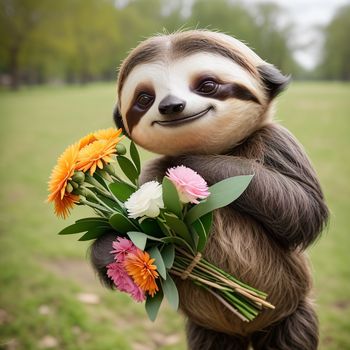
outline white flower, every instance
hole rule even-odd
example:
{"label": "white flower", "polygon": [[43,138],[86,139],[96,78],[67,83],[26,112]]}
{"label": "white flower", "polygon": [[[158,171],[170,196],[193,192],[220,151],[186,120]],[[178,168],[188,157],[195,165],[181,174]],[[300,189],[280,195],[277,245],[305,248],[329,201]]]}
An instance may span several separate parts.
{"label": "white flower", "polygon": [[151,181],[144,184],[135,192],[134,192],[124,204],[128,212],[128,217],[134,219],[141,217],[149,217],[153,218],[157,217],[160,213],[160,208],[164,208],[164,205],[162,197],[162,188],[161,184],[156,181]]}

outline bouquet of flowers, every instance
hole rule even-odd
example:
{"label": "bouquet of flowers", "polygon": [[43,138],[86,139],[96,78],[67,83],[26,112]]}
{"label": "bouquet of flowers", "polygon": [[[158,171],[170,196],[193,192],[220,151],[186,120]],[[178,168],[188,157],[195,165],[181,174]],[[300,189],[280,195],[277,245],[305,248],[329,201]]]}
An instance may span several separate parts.
{"label": "bouquet of flowers", "polygon": [[135,144],[131,141],[128,158],[126,148],[122,143],[121,129],[111,128],[88,134],[76,143],[68,147],[58,159],[50,177],[48,201],[54,203],[56,215],[66,218],[74,205],[86,205],[93,209],[97,216],[80,219],[73,224],[63,229],[59,234],[63,235],[81,233],[80,241],[93,240],[106,233],[115,232],[115,239],[110,249],[115,261],[106,266],[108,275],[117,290],[128,293],[137,302],[145,302],[145,308],[150,319],[155,320],[164,296],[175,310],[179,306],[179,296],[173,277],[190,280],[198,286],[205,289],[242,320],[248,322],[254,319],[263,307],[274,308],[266,299],[266,294],[243,283],[205,259],[202,254],[210,233],[214,210],[228,205],[240,196],[249,184],[253,176],[239,176],[228,178],[209,187],[203,178],[190,168],[180,166],[168,169],[162,183],[152,181],[139,185],[139,178],[141,168],[140,157]]}

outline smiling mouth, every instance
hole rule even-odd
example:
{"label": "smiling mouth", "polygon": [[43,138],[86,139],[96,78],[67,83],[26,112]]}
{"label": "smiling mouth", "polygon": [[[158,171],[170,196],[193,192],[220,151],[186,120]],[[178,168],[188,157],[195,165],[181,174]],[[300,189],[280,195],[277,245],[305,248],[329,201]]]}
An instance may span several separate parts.
{"label": "smiling mouth", "polygon": [[152,125],[157,124],[161,125],[162,126],[175,126],[190,122],[191,122],[200,118],[207,114],[213,108],[212,106],[200,112],[193,115],[187,116],[180,118],[168,120],[160,121],[159,120],[155,121],[152,122]]}

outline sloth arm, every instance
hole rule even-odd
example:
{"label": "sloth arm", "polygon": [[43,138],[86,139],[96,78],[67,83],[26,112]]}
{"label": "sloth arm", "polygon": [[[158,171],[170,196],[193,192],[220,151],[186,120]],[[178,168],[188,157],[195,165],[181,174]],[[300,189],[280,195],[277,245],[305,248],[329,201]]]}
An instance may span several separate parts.
{"label": "sloth arm", "polygon": [[271,124],[257,131],[228,155],[187,155],[176,157],[163,157],[153,160],[146,166],[141,178],[141,182],[162,178],[169,167],[179,165],[185,165],[197,171],[210,185],[232,176],[254,174],[253,179],[246,191],[231,205],[234,209],[250,216],[261,225],[273,240],[286,249],[305,248],[315,240],[322,230],[328,218],[328,210],[316,175],[306,155],[294,137],[284,128],[276,124]]}

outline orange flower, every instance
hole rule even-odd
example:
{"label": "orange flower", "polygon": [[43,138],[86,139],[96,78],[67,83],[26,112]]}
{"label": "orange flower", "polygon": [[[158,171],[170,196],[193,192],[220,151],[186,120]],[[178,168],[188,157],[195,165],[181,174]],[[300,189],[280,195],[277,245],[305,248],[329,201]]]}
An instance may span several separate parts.
{"label": "orange flower", "polygon": [[139,249],[134,253],[129,253],[126,257],[124,263],[125,268],[127,272],[133,279],[136,284],[144,291],[149,293],[153,297],[155,293],[159,290],[155,280],[159,276],[156,265],[152,265],[155,259],[150,258],[150,255],[146,252],[144,252]]}
{"label": "orange flower", "polygon": [[122,131],[121,129],[110,128],[100,130],[92,134],[86,136],[80,140],[80,149],[77,162],[76,170],[81,170],[85,172],[90,171],[90,174],[93,175],[97,167],[103,169],[104,164],[108,164],[113,160],[111,156],[116,154],[116,150],[115,145],[121,141],[123,137],[119,137]]}
{"label": "orange flower", "polygon": [[62,154],[58,159],[56,166],[53,169],[51,174],[48,188],[50,193],[48,197],[48,202],[54,202],[56,215],[65,218],[69,215],[69,210],[73,207],[74,203],[78,201],[79,197],[66,192],[67,182],[71,177],[74,173],[75,168],[79,150],[79,145],[77,142],[76,144],[69,146]]}
{"label": "orange flower", "polygon": [[121,140],[118,138],[122,132],[122,129],[116,129],[112,127],[111,128],[105,129],[101,129],[93,133],[90,133],[79,140],[79,148],[80,150],[86,146],[97,140],[114,140],[115,144],[116,144]]}
{"label": "orange flower", "polygon": [[72,209],[75,203],[79,202],[79,196],[71,194],[72,193],[65,193],[64,197],[62,199],[58,198],[56,198],[54,202],[55,210],[55,214],[64,218],[64,219],[69,215],[70,209]]}
{"label": "orange flower", "polygon": [[106,140],[97,140],[86,146],[80,150],[77,161],[76,170],[81,170],[85,172],[89,170],[91,175],[93,175],[97,167],[103,170],[104,163],[110,163],[112,160],[111,156],[116,154],[116,150],[114,142]]}
{"label": "orange flower", "polygon": [[79,144],[79,150],[80,150],[86,146],[97,140],[94,134],[92,133],[89,134],[80,139]]}
{"label": "orange flower", "polygon": [[68,216],[70,210],[79,199],[79,196],[66,192],[67,183],[71,178],[75,170],[83,170],[84,172],[89,170],[92,176],[98,166],[101,170],[104,164],[112,161],[111,156],[116,153],[116,144],[124,137],[119,137],[122,132],[121,129],[110,128],[99,130],[94,133],[90,133],[82,138],[75,144],[68,147],[59,158],[56,165],[52,171],[49,183],[49,191],[48,202],[54,202],[56,215],[61,216],[64,218]]}
{"label": "orange flower", "polygon": [[97,130],[99,131],[94,132],[94,137],[98,140],[104,139],[105,140],[114,140],[116,145],[120,140],[122,138],[119,138],[120,134],[122,133],[122,129],[116,129],[112,127],[112,128]]}

